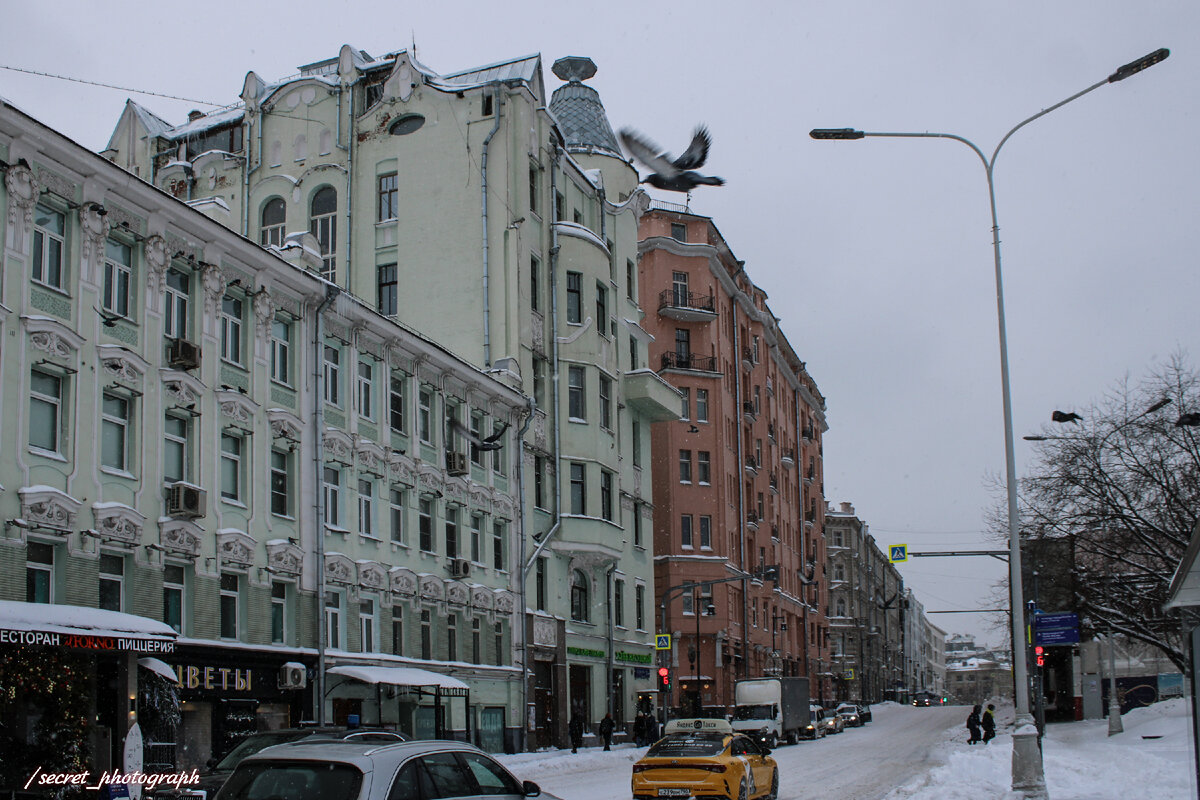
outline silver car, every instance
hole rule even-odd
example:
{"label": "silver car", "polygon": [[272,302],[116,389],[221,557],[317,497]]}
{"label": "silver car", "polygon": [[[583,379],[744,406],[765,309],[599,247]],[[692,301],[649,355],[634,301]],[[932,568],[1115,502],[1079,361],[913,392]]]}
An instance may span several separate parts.
{"label": "silver car", "polygon": [[472,745],[450,741],[417,741],[389,744],[324,741],[287,744],[271,747],[243,760],[218,793],[219,800],[428,800],[451,797],[466,800],[513,800],[537,796],[555,800],[530,781],[520,781],[488,755]]}

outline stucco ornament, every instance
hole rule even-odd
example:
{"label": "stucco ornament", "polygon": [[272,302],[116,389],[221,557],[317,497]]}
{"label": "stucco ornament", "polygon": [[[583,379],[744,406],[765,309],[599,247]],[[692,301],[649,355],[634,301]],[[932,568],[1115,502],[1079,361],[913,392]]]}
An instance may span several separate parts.
{"label": "stucco ornament", "polygon": [[217,532],[218,554],[221,563],[232,566],[243,567],[253,564],[255,542],[253,538],[241,531],[229,530]]}
{"label": "stucco ornament", "polygon": [[80,225],[84,233],[82,249],[83,258],[86,263],[92,263],[93,259],[99,259],[103,254],[105,240],[108,236],[110,229],[110,223],[107,217],[107,211],[101,206],[94,202],[87,202],[80,207],[79,214]]}
{"label": "stucco ornament", "polygon": [[74,352],[74,348],[70,346],[65,340],[54,332],[44,330],[35,332],[30,335],[30,342],[34,348],[45,352],[53,356],[64,358],[71,356]]}
{"label": "stucco ornament", "polygon": [[253,306],[255,315],[260,331],[264,331],[269,330],[269,326],[274,316],[277,306],[275,302],[266,289],[264,288],[254,294]]}
{"label": "stucco ornament", "polygon": [[267,543],[268,563],[268,569],[276,573],[288,575],[298,575],[302,572],[303,556],[303,551],[300,547],[285,540],[276,540]]}
{"label": "stucco ornament", "polygon": [[201,538],[203,531],[199,526],[188,520],[168,518],[159,519],[160,534],[160,544],[163,548],[186,556],[195,557],[199,555]]}
{"label": "stucco ornament", "polygon": [[150,293],[161,293],[165,286],[164,276],[168,265],[168,246],[166,241],[162,236],[155,234],[146,239],[144,245],[144,253],[147,266],[147,285]]}
{"label": "stucco ornament", "polygon": [[206,308],[207,313],[211,316],[216,314],[221,300],[224,295],[227,282],[219,267],[215,264],[206,264],[203,269],[202,277],[205,290]]}
{"label": "stucco ornament", "polygon": [[399,595],[410,598],[416,595],[417,589],[417,580],[416,576],[412,571],[402,567],[393,567],[390,572],[391,580],[391,591]]}
{"label": "stucco ornament", "polygon": [[6,186],[9,196],[9,224],[15,226],[19,218],[23,220],[25,226],[32,224],[33,211],[39,194],[37,184],[32,170],[22,162],[9,167],[5,177]]}
{"label": "stucco ornament", "polygon": [[130,545],[141,545],[145,517],[133,508],[118,504],[98,504],[93,506],[93,514],[98,534],[107,539],[114,539]]}

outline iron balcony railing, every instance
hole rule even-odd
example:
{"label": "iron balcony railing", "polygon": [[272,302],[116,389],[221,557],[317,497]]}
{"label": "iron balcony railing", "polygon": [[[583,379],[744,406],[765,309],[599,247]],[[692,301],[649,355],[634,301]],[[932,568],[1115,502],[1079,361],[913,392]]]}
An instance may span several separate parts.
{"label": "iron balcony railing", "polygon": [[681,354],[671,351],[662,353],[661,369],[675,369],[711,372],[716,372],[716,360],[714,356],[701,356],[693,354]]}
{"label": "iron balcony railing", "polygon": [[658,310],[660,311],[666,308],[692,309],[715,313],[715,302],[712,294],[704,295],[687,291],[672,289],[667,289],[660,292]]}

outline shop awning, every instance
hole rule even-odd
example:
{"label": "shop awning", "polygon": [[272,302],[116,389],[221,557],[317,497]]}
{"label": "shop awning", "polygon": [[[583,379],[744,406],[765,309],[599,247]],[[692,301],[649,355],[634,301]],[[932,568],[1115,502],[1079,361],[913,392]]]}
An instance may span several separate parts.
{"label": "shop awning", "polygon": [[143,657],[138,659],[138,665],[144,667],[166,679],[173,683],[178,682],[178,677],[173,669],[167,664],[161,660],[153,657]]}
{"label": "shop awning", "polygon": [[171,627],[159,621],[125,613],[72,605],[0,601],[0,644],[55,646],[78,649],[155,653],[174,653],[176,633]]}
{"label": "shop awning", "polygon": [[1167,601],[1163,606],[1163,612],[1176,608],[1200,606],[1200,522],[1197,522],[1192,531],[1190,542],[1183,555],[1169,586]]}
{"label": "shop awning", "polygon": [[[403,667],[361,666],[343,665],[327,669],[327,675],[339,675],[367,683],[416,687],[433,687],[444,690],[469,691],[469,686],[462,681],[452,677],[420,668]],[[452,692],[442,692],[447,695]]]}

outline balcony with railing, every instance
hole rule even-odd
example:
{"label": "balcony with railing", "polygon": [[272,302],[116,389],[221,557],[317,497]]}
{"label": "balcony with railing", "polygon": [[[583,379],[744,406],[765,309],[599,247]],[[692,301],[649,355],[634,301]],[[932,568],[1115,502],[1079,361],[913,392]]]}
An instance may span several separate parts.
{"label": "balcony with railing", "polygon": [[750,369],[756,362],[752,348],[743,344],[742,351],[743,364],[746,369]]}
{"label": "balcony with railing", "polygon": [[703,295],[693,292],[674,289],[667,289],[660,292],[659,298],[658,311],[660,315],[677,320],[707,322],[717,318],[714,298],[712,294]]}
{"label": "balcony with railing", "polygon": [[677,370],[707,372],[712,373],[717,372],[716,365],[716,358],[712,356],[701,356],[694,354],[682,354],[672,351],[662,353],[661,364],[661,370]]}
{"label": "balcony with railing", "polygon": [[747,401],[742,404],[745,421],[752,424],[757,418],[757,409],[754,403],[749,401]]}
{"label": "balcony with railing", "polygon": [[794,449],[789,448],[784,450],[781,455],[781,461],[785,467],[790,467],[794,465],[795,461],[795,453]]}
{"label": "balcony with railing", "polygon": [[772,471],[769,476],[769,489],[774,494],[779,494],[778,481],[778,476],[776,472]]}
{"label": "balcony with railing", "polygon": [[745,458],[745,469],[757,475],[759,468],[759,464],[753,455],[747,455]]}

